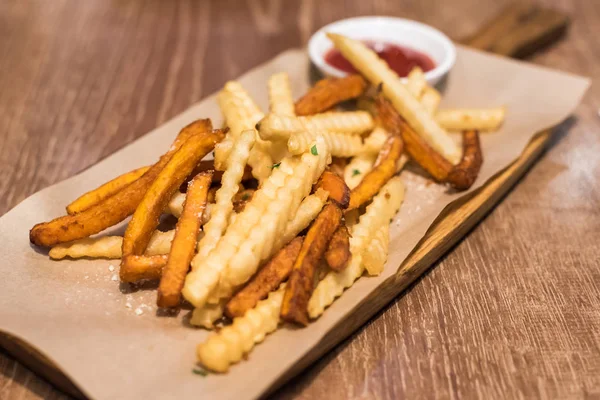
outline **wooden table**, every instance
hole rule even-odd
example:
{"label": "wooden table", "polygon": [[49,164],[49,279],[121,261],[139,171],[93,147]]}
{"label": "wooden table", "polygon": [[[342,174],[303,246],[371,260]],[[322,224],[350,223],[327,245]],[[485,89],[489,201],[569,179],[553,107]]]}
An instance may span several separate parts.
{"label": "wooden table", "polygon": [[[276,398],[328,399],[339,398],[597,398],[600,394],[600,157],[599,87],[593,85],[572,119],[559,128],[547,153],[493,212],[425,276],[362,329],[277,393]],[[170,118],[241,73],[288,48],[304,45],[312,32],[328,22],[351,16],[377,14],[400,16],[430,23],[456,38],[467,35],[502,8],[506,0],[429,0],[409,1],[385,0],[285,1],[281,0],[153,1],[76,0],[34,1],[17,0],[0,2],[0,215],[38,190],[75,174]],[[600,46],[595,28],[600,22],[600,3],[589,0],[538,1],[569,12],[575,21],[566,40],[531,60],[538,64],[599,78]],[[0,353],[0,399],[68,398],[4,353]]]}

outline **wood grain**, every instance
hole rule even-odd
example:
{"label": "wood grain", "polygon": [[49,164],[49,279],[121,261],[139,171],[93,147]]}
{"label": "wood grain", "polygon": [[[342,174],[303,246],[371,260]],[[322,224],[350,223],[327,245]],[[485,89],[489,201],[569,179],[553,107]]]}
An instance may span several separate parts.
{"label": "wood grain", "polygon": [[[571,124],[563,126],[552,139],[550,150],[498,207],[422,279],[343,344],[275,394],[276,398],[320,399],[325,398],[592,398],[600,396],[600,228],[599,145],[597,109],[600,103],[600,90],[593,85]],[[355,15],[384,14],[412,18],[437,26],[456,39],[470,34],[509,2],[496,0],[416,1],[372,0],[291,1],[275,0],[167,1],[13,1],[0,2],[0,214],[6,211],[32,193],[78,172],[187,108],[192,103],[218,88],[222,83],[290,47],[304,44],[312,32],[328,22]],[[586,0],[538,1],[569,13],[574,21],[566,40],[532,59],[536,63],[599,78],[600,45],[593,29],[600,20],[600,3]],[[0,355],[0,398],[68,398],[7,355]]]}

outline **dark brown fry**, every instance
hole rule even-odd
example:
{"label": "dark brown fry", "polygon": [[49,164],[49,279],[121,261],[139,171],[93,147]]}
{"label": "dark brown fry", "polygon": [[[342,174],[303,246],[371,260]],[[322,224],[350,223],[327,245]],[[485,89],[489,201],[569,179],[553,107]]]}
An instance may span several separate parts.
{"label": "dark brown fry", "polygon": [[350,247],[349,243],[350,235],[345,224],[341,224],[332,236],[325,254],[325,258],[330,268],[337,272],[344,270],[349,264],[351,257]]}
{"label": "dark brown fry", "polygon": [[[127,186],[120,191],[85,210],[74,215],[69,215],[57,218],[49,222],[37,224],[30,230],[30,241],[36,245],[50,247],[57,244],[84,238],[99,232],[122,221],[133,213],[149,188],[159,174],[175,153],[187,139],[199,133],[209,131],[212,127],[209,119],[197,121],[183,128],[169,151],[161,157],[159,161],[138,179]],[[215,143],[221,139],[222,135],[214,135],[213,139]]]}
{"label": "dark brown fry", "polygon": [[391,135],[386,142],[380,153],[384,156],[378,156],[375,167],[365,175],[362,181],[351,192],[348,210],[356,209],[368,201],[379,192],[381,188],[387,181],[393,177],[396,172],[397,164],[402,154],[403,148],[403,142],[400,136],[396,135]]}
{"label": "dark brown fry", "polygon": [[460,163],[455,166],[450,173],[447,178],[448,183],[456,189],[461,190],[469,189],[475,181],[477,177],[483,161],[483,156],[479,139],[479,135],[477,131],[472,130],[463,132],[463,155]]}
{"label": "dark brown fry", "polygon": [[317,188],[321,188],[325,190],[329,193],[329,198],[338,204],[343,209],[347,208],[350,200],[350,190],[342,178],[338,175],[330,171],[324,171],[316,184]]}
{"label": "dark brown fry", "polygon": [[281,318],[286,321],[305,325],[309,323],[307,307],[314,288],[314,284],[317,267],[325,252],[329,241],[341,222],[342,212],[338,205],[334,203],[328,203],[317,217],[308,231],[292,270],[286,287],[281,308]]}
{"label": "dark brown fry", "polygon": [[348,162],[348,159],[344,157],[332,157],[332,162],[329,167],[331,171],[342,177],[344,176],[344,169],[345,169]]}
{"label": "dark brown fry", "polygon": [[158,290],[157,303],[158,307],[175,307],[180,304],[181,292],[191,261],[194,256],[203,214],[206,208],[208,193],[212,178],[212,171],[205,171],[193,178],[188,189],[182,213],[177,223],[176,231],[169,254],[168,261],[163,271]]}
{"label": "dark brown fry", "polygon": [[121,282],[133,283],[142,280],[157,280],[161,278],[162,271],[168,260],[168,255],[155,255],[151,256],[141,255],[131,255],[124,257],[122,261],[128,265],[127,271],[120,273]]}
{"label": "dark brown fry", "polygon": [[[214,164],[214,160],[201,160],[198,164],[194,169],[190,175],[190,179],[194,177],[200,173],[206,171],[211,170],[213,171],[212,182],[215,183],[220,183],[223,175],[223,171],[219,171],[215,170]],[[242,177],[242,181],[247,181],[253,179],[250,167],[246,166]],[[185,193],[189,179],[183,183],[180,189],[181,192]],[[225,132],[227,130],[222,130]]]}
{"label": "dark brown fry", "polygon": [[401,135],[404,142],[404,146],[409,156],[438,182],[445,182],[449,174],[454,166],[435,150],[404,121],[391,104],[381,94],[376,97],[377,108],[380,120],[386,129],[391,133]]}
{"label": "dark brown fry", "polygon": [[329,110],[337,104],[347,100],[359,97],[365,90],[367,86],[366,80],[359,75],[351,75],[343,78],[327,78],[319,81],[300,99],[296,102],[295,109],[297,116],[317,114]]}
{"label": "dark brown fry", "polygon": [[288,245],[283,248],[263,267],[258,272],[247,285],[234,296],[227,304],[225,308],[225,314],[231,318],[243,316],[248,310],[252,308],[261,300],[266,298],[270,292],[278,288],[281,283],[287,279],[293,267],[295,261],[300,251],[303,241],[303,237],[295,237]]}

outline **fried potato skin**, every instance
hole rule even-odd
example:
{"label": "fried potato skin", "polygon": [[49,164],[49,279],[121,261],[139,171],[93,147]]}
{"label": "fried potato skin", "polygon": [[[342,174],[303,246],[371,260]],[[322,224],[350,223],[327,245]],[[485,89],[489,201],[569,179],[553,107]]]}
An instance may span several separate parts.
{"label": "fried potato skin", "polygon": [[[157,177],[148,190],[134,213],[125,233],[123,243],[123,256],[143,254],[153,232],[158,225],[159,218],[172,196],[200,160],[214,148],[215,144],[223,138],[224,134],[218,130],[197,135],[188,139],[174,155]],[[125,263],[121,269],[126,269]]]}
{"label": "fried potato skin", "polygon": [[309,321],[307,306],[313,291],[315,276],[318,264],[326,250],[330,239],[341,223],[342,217],[342,211],[336,204],[330,203],[325,206],[308,231],[298,256],[295,262],[287,284],[281,309],[281,318],[286,321],[306,326]]}
{"label": "fried potato skin", "polygon": [[401,135],[404,142],[405,150],[412,159],[432,176],[437,182],[445,182],[450,172],[454,166],[435,150],[406,123],[389,102],[383,96],[379,95],[376,100],[377,109],[379,117],[385,127],[391,132]]}
{"label": "fried potato skin", "polygon": [[276,290],[283,281],[288,278],[293,266],[302,246],[303,241],[303,237],[297,237],[278,252],[265,266],[261,268],[248,284],[233,297],[227,304],[225,308],[225,313],[229,318],[241,317],[250,309],[254,308],[259,301],[266,298],[270,292]]}
{"label": "fried potato skin", "polygon": [[57,218],[49,222],[37,224],[30,230],[30,241],[39,246],[50,247],[54,245],[80,239],[100,232],[122,221],[133,213],[156,178],[175,153],[187,139],[199,133],[213,128],[209,119],[196,121],[183,128],[180,132],[169,151],[141,177],[114,195],[109,197],[86,210],[74,215],[69,215]]}
{"label": "fried potato skin", "polygon": [[480,143],[478,131],[472,130],[463,132],[463,156],[461,162],[453,168],[448,176],[447,180],[453,188],[460,190],[465,190],[471,188],[477,177],[483,162],[483,155]]}
{"label": "fried potato skin", "polygon": [[340,176],[333,172],[325,170],[317,183],[316,187],[326,190],[329,194],[329,199],[333,201],[343,209],[347,208],[350,200],[350,190],[344,181]]}
{"label": "fried potato skin", "polygon": [[332,236],[325,254],[325,259],[332,270],[339,272],[346,268],[350,262],[351,256],[349,240],[350,236],[348,229],[345,224],[341,224]]}
{"label": "fried potato skin", "polygon": [[174,307],[180,304],[181,290],[192,259],[194,255],[203,214],[206,208],[208,197],[208,193],[212,179],[212,171],[206,171],[198,175],[190,182],[182,214],[177,223],[175,236],[173,240],[167,263],[163,271],[158,289],[157,302],[158,307]]}
{"label": "fried potato skin", "polygon": [[362,76],[356,74],[341,78],[327,78],[319,81],[301,98],[295,104],[295,113],[300,116],[316,114],[329,110],[337,104],[341,102],[359,97],[366,89],[367,83]]}
{"label": "fried potato skin", "polygon": [[124,272],[122,266],[121,269],[120,276],[121,282],[130,283],[136,282],[142,280],[157,280],[161,278],[162,271],[168,260],[168,255],[155,255],[151,256],[141,255],[128,255],[123,258],[122,263],[127,265],[127,268]]}
{"label": "fried potato skin", "polygon": [[366,174],[361,182],[351,192],[348,210],[356,209],[376,195],[379,191],[396,172],[397,163],[401,156],[404,146],[401,137],[397,135],[391,135],[382,149],[373,169]]}
{"label": "fried potato skin", "polygon": [[122,190],[122,189],[138,179],[150,169],[150,166],[139,168],[123,174],[107,182],[95,189],[84,194],[69,204],[66,208],[67,214],[72,215],[90,208],[90,207]]}

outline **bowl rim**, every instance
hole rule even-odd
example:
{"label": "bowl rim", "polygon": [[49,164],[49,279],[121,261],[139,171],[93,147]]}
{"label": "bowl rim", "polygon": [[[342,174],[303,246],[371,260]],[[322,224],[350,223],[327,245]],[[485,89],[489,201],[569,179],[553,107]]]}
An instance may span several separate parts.
{"label": "bowl rim", "polygon": [[[355,22],[376,24],[381,22],[388,23],[399,24],[430,36],[442,44],[444,51],[444,55],[441,61],[437,64],[435,68],[425,73],[425,77],[428,82],[438,81],[442,77],[448,73],[453,66],[456,60],[456,48],[453,42],[444,33],[433,27],[424,23],[404,18],[387,16],[375,16],[364,16],[348,18],[335,21],[322,27],[313,34],[309,40],[308,45],[308,52],[311,60],[315,66],[327,75],[337,77],[342,77],[347,75],[347,73],[326,63],[324,57],[324,52],[317,51],[317,46],[318,42],[325,34],[338,25],[343,25]],[[404,80],[407,78],[400,78]]]}

